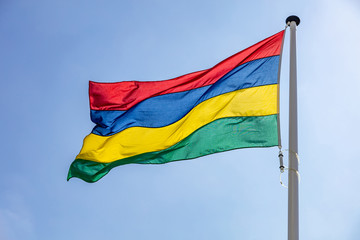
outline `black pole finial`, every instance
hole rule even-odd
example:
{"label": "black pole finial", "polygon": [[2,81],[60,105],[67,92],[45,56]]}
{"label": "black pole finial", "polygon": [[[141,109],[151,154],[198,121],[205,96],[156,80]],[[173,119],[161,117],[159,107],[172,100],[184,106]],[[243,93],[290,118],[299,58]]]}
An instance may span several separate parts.
{"label": "black pole finial", "polygon": [[286,22],[287,26],[290,22],[295,21],[297,26],[300,24],[300,19],[299,17],[295,15],[290,15],[292,16],[287,17]]}

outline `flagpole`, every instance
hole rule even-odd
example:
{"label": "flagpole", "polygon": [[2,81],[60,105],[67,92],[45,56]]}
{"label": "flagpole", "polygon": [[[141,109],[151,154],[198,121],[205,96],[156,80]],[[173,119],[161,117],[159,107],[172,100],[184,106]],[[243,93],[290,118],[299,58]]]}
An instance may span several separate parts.
{"label": "flagpole", "polygon": [[296,26],[300,24],[300,19],[296,16],[290,16],[286,19],[286,23],[290,28],[290,69],[289,92],[289,152],[288,191],[288,240],[299,240],[299,203],[298,182],[299,178],[298,173],[298,160],[297,156],[298,150],[298,135],[297,112],[297,79],[296,56]]}

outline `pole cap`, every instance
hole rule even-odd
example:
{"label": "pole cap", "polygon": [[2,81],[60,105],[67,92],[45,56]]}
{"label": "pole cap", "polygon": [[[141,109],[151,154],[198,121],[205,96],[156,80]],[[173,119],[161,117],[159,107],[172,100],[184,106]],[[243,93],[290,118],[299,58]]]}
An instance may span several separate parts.
{"label": "pole cap", "polygon": [[287,17],[286,22],[287,26],[290,22],[295,21],[297,26],[300,24],[300,19],[299,17],[295,15],[290,15],[292,16]]}

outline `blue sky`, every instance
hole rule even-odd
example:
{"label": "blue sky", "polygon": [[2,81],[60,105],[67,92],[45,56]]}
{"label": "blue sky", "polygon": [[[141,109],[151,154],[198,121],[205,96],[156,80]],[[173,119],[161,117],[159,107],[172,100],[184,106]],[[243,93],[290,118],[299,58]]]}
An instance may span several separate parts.
{"label": "blue sky", "polygon": [[[0,99],[1,113],[0,239],[8,240],[79,239],[153,239],[160,240],[207,239],[287,239],[287,190],[279,184],[277,148],[239,150],[211,155],[194,160],[177,162],[163,165],[128,165],[116,168],[97,183],[89,184],[75,178],[66,183],[67,170],[80,149],[84,138],[94,127],[89,118],[88,93],[88,81],[110,82],[130,80],[160,80],[211,67],[223,59],[283,29],[287,15],[297,14],[302,20],[297,32],[298,69],[300,186],[300,238],[305,239],[339,239],[354,240],[360,238],[360,160],[358,147],[360,131],[359,94],[360,90],[359,55],[360,32],[357,26],[360,20],[360,5],[356,0],[307,1],[164,1],[126,1],[15,1],[0,2],[0,72],[1,90]],[[281,115],[283,146],[287,149],[287,141],[289,32],[286,33],[281,79]]]}

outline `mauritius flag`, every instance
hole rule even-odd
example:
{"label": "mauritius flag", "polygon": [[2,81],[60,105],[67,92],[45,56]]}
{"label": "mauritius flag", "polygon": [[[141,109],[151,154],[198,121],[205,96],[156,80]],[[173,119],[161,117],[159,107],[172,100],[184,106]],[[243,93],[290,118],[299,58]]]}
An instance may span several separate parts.
{"label": "mauritius flag", "polygon": [[169,80],[144,82],[136,81],[129,81],[113,83],[105,83],[89,82],[89,90],[91,119],[96,125],[90,134],[85,137],[82,149],[70,167],[68,175],[68,180],[73,177],[77,177],[89,182],[96,182],[116,166],[133,163],[142,164],[159,164],[182,160],[191,159],[219,152],[242,148],[278,146],[278,80],[280,61],[284,31],[282,31],[226,59],[209,69],[188,74]]}

